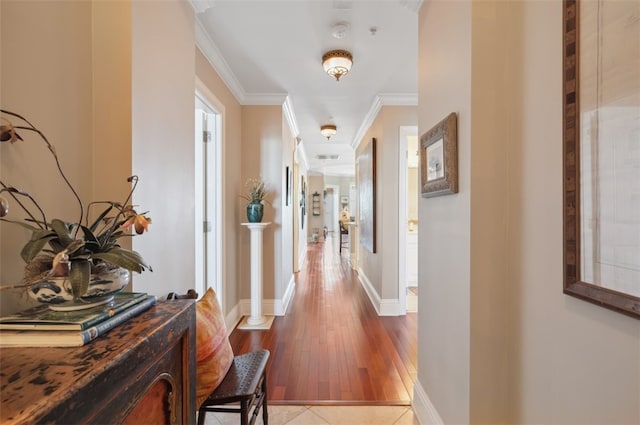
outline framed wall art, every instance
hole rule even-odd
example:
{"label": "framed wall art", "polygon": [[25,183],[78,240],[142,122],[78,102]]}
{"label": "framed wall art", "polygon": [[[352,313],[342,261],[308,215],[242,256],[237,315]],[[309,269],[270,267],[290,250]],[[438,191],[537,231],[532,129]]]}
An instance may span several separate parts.
{"label": "framed wall art", "polygon": [[291,203],[293,179],[292,172],[292,167],[286,165],[285,170],[285,206],[289,206]]}
{"label": "framed wall art", "polygon": [[457,113],[450,113],[447,117],[421,136],[420,145],[421,197],[430,197],[458,193],[457,135]]}
{"label": "framed wall art", "polygon": [[640,319],[640,202],[638,196],[640,177],[640,52],[637,46],[640,39],[640,25],[638,20],[632,21],[640,12],[640,5],[637,1],[623,2],[564,0],[563,5],[563,209],[564,293],[612,310]]}
{"label": "framed wall art", "polygon": [[358,157],[359,183],[359,217],[360,243],[368,250],[373,253],[376,253],[376,216],[375,212],[376,206],[376,139],[372,138],[371,142],[365,147]]}

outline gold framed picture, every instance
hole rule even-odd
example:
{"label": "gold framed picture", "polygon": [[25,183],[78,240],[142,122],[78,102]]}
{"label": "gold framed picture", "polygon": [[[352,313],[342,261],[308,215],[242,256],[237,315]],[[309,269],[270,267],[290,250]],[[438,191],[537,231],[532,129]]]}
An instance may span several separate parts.
{"label": "gold framed picture", "polygon": [[458,193],[457,139],[457,114],[453,112],[420,137],[420,145],[421,197],[430,197]]}

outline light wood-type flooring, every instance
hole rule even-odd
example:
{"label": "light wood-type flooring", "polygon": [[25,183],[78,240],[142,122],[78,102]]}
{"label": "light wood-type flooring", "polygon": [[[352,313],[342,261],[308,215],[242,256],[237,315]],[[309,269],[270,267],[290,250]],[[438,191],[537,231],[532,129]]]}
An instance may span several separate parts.
{"label": "light wood-type flooring", "polygon": [[276,317],[269,331],[250,331],[234,329],[230,336],[230,341],[236,355],[257,348],[267,348],[271,353],[268,368],[268,399],[270,404],[303,405],[410,405],[417,368],[417,313],[394,317],[378,317],[355,272],[351,268],[345,250],[339,256],[337,240],[329,236],[328,241],[308,244],[306,263],[297,276],[295,293],[286,315]]}

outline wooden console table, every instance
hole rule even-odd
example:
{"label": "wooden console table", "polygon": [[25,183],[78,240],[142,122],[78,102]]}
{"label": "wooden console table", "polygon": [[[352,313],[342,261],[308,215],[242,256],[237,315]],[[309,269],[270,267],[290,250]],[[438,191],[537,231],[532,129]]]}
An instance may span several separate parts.
{"label": "wooden console table", "polygon": [[195,424],[195,305],[193,299],[167,302],[159,301],[157,305],[113,329],[106,334],[82,347],[72,348],[0,348],[0,424],[35,424],[48,423],[81,424]]}

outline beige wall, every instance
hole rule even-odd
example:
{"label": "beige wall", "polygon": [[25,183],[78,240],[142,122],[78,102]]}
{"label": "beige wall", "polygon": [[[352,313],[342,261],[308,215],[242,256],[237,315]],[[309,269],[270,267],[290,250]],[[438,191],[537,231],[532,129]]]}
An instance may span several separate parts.
{"label": "beige wall", "polygon": [[195,86],[195,44],[193,11],[187,2],[143,2],[133,1],[132,6],[132,66],[133,136],[132,145],[133,171],[142,178],[132,202],[149,211],[153,221],[151,232],[139,238],[134,238],[133,246],[154,267],[154,272],[135,276],[134,290],[164,295],[194,281],[195,277],[194,175],[195,153],[194,118]]}
{"label": "beige wall", "polygon": [[[263,299],[275,299],[275,283],[280,272],[282,251],[281,247],[282,229],[281,189],[283,164],[282,159],[283,139],[282,106],[242,106],[242,166],[242,185],[238,189],[238,194],[245,193],[247,189],[244,184],[248,178],[263,178],[270,192],[266,199],[270,202],[264,208],[263,222],[273,223],[263,231]],[[240,234],[239,256],[241,289],[240,298],[250,299],[250,234],[246,228]],[[246,201],[238,197],[237,203],[242,222],[246,222]]]}
{"label": "beige wall", "polygon": [[[243,298],[249,298],[248,277],[244,286],[239,281],[239,270],[249,265],[240,261],[248,252],[248,240],[240,240],[240,222],[246,220],[245,211],[238,198],[246,175],[241,174],[241,167],[250,170],[256,142],[242,152],[242,108],[215,72],[195,47],[193,11],[187,2],[21,2],[3,1],[1,5],[2,27],[2,107],[24,113],[44,130],[57,147],[68,174],[84,200],[115,198],[127,188],[119,182],[135,172],[141,179],[133,201],[149,212],[153,220],[150,232],[134,240],[134,246],[154,268],[154,272],[135,275],[133,289],[164,296],[168,291],[184,291],[194,285],[194,171],[195,156],[193,126],[195,75],[199,77],[224,107],[224,157],[223,268],[225,313],[229,314]],[[45,170],[51,166],[51,158],[41,149],[34,152],[33,145],[2,146],[0,177],[5,181],[26,188],[44,204],[51,216],[67,217],[77,214],[73,199],[61,184],[50,185],[56,171],[42,173],[43,181],[36,181],[31,166]],[[291,158],[294,140],[283,132],[282,107],[246,107],[249,128],[256,122],[265,127],[249,130],[249,134],[268,134],[269,143],[261,143],[263,168],[274,189],[276,207],[267,213],[266,219],[280,223],[282,210],[279,204],[285,158]],[[17,283],[23,274],[18,245],[14,241],[30,236],[16,226],[0,224],[3,237],[1,242],[0,277],[2,284]],[[279,252],[279,280],[289,283],[293,261],[285,256],[292,242],[280,238],[280,245],[264,252]],[[23,306],[15,302],[24,291],[6,292],[2,294],[2,304],[15,310]],[[274,291],[282,295],[285,284],[278,284]],[[264,294],[273,298],[274,284]],[[273,232],[282,232],[279,224],[273,227]],[[30,168],[23,168],[27,154]],[[275,156],[269,148],[278,145]],[[273,264],[274,259],[270,258],[264,263]]]}
{"label": "beige wall", "polygon": [[[42,131],[56,147],[63,169],[85,203],[100,196],[100,178],[91,172],[94,155],[93,133],[92,62],[92,8],[89,2],[25,2],[3,1],[0,5],[1,12],[0,36],[2,63],[2,98],[0,104],[3,108],[23,115]],[[10,145],[5,143],[0,146],[0,179],[8,185],[12,185],[31,194],[43,208],[49,220],[56,217],[75,221],[79,219],[79,206],[57,171],[55,164],[44,143],[32,133],[23,132],[25,142]],[[20,250],[31,234],[18,226],[0,222],[2,230],[0,266],[0,285],[16,285],[22,277],[24,264],[19,255]],[[31,304],[23,290],[1,292],[1,314],[7,314]],[[11,218],[22,217],[20,209],[12,202]],[[114,140],[114,149],[118,150],[121,142]]]}
{"label": "beige wall", "polygon": [[404,314],[399,303],[398,280],[399,267],[398,250],[398,216],[399,194],[398,188],[399,182],[399,145],[400,127],[416,125],[418,119],[416,106],[383,106],[358,147],[356,155],[363,151],[366,146],[370,143],[372,138],[376,138],[376,156],[377,160],[376,179],[376,253],[372,253],[362,246],[359,247],[359,265],[362,275],[371,285],[376,294],[372,296],[379,312],[384,315]]}
{"label": "beige wall", "polygon": [[415,403],[424,416],[422,390],[445,423],[492,423],[587,424],[640,423],[640,322],[562,294],[562,2],[482,2],[426,2],[421,9],[419,27],[420,135],[451,111],[458,111],[460,194],[420,200],[419,307],[419,366]]}
{"label": "beige wall", "polygon": [[419,25],[419,86],[418,101],[419,107],[418,134],[423,134],[451,112],[458,113],[458,140],[459,194],[421,199],[419,203],[419,241],[418,276],[420,291],[418,310],[418,348],[419,356],[418,385],[423,387],[445,423],[456,424],[469,423],[470,317],[470,178],[469,171],[471,143],[470,122],[471,59],[470,54],[471,32],[471,2],[425,2],[420,10]]}
{"label": "beige wall", "polygon": [[[194,36],[192,11],[186,2],[170,2],[155,4],[144,2],[125,3],[57,2],[2,2],[3,106],[24,113],[38,125],[56,145],[65,168],[86,203],[92,200],[113,198],[124,199],[123,180],[133,173],[138,174],[141,180],[132,202],[148,212],[153,219],[150,232],[133,240],[133,246],[154,267],[154,272],[134,276],[133,289],[163,296],[171,290],[186,289],[193,278],[193,253],[194,225],[183,225],[193,213],[193,175],[188,171],[193,169]],[[2,178],[17,184],[30,183],[50,216],[70,217],[76,214],[76,207],[53,170],[35,177],[32,169],[45,168],[52,163],[46,156],[29,158],[32,165],[27,169],[16,167],[15,158],[2,167]],[[15,241],[24,235],[3,239],[2,279],[11,283],[21,276]],[[130,22],[118,35],[110,32],[124,23]],[[3,303],[10,298],[3,295]]]}

